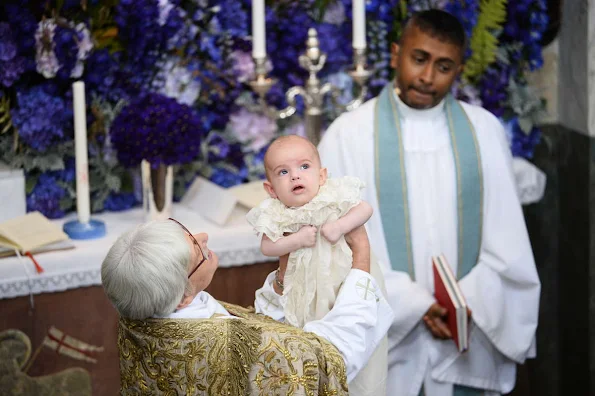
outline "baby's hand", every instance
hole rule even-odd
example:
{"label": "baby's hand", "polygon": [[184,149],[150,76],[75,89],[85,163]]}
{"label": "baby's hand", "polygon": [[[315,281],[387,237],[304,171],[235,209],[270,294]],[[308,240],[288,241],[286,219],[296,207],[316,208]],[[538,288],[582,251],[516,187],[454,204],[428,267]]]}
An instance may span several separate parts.
{"label": "baby's hand", "polygon": [[321,228],[321,232],[322,236],[332,244],[336,244],[343,235],[343,233],[339,226],[339,224],[335,221],[324,224]]}
{"label": "baby's hand", "polygon": [[300,237],[301,243],[301,247],[311,247],[315,246],[316,242],[316,238],[317,228],[314,226],[308,225],[302,227],[297,233]]}

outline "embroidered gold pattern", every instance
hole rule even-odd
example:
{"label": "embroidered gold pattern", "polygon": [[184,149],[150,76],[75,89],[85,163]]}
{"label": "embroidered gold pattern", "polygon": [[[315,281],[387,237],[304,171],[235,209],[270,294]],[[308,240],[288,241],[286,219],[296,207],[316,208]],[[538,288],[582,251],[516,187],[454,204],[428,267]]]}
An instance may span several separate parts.
{"label": "embroidered gold pattern", "polygon": [[223,303],[230,313],[242,319],[205,319],[201,320],[185,319],[156,319],[137,321],[122,318],[120,322],[118,343],[120,354],[121,394],[211,395],[348,395],[347,381],[344,361],[335,347],[323,338],[294,327],[277,322],[265,316],[254,314],[254,310]]}

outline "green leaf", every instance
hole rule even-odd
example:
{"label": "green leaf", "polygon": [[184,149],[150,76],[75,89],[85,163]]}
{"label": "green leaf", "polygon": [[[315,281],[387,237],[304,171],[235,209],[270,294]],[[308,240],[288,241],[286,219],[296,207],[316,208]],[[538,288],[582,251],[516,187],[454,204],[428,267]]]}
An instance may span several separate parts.
{"label": "green leaf", "polygon": [[36,176],[30,175],[26,177],[26,193],[27,195],[31,193],[36,185],[38,180],[38,176]]}
{"label": "green leaf", "polygon": [[489,65],[496,60],[498,49],[498,36],[506,19],[506,8],[507,0],[482,0],[480,4],[480,12],[476,26],[474,27],[470,43],[470,47],[472,51],[472,56],[466,61],[463,77],[468,81],[473,82],[483,74]]}
{"label": "green leaf", "polygon": [[66,212],[71,211],[69,210],[73,209],[74,204],[74,200],[68,197],[67,197],[60,199],[60,209]]}
{"label": "green leaf", "polygon": [[5,93],[0,99],[0,134],[4,134],[14,129],[10,112],[10,102]]}
{"label": "green leaf", "polygon": [[521,129],[528,136],[533,128],[533,123],[531,119],[529,118],[523,117],[519,117],[518,122]]}

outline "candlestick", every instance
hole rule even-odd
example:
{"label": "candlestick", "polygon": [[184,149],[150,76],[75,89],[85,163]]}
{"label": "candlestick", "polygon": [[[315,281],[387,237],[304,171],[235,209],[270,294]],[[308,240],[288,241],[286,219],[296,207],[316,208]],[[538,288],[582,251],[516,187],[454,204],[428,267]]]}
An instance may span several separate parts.
{"label": "candlestick", "polygon": [[252,0],[252,46],[253,44],[252,54],[253,58],[266,58],[266,46],[265,23],[265,0]]}
{"label": "candlestick", "polygon": [[72,239],[90,239],[104,236],[106,232],[104,223],[100,221],[90,219],[90,198],[89,191],[88,158],[86,116],[85,89],[84,82],[78,81],[72,84],[73,92],[73,100],[75,147],[76,188],[77,210],[78,221],[71,221],[64,224],[63,229]]}
{"label": "candlestick", "polygon": [[366,49],[366,38],[365,15],[365,0],[353,0],[352,8],[353,22],[353,40],[352,45],[354,49]]}
{"label": "candlestick", "polygon": [[315,145],[319,142],[322,130],[324,97],[329,94],[335,108],[341,111],[350,111],[360,106],[365,100],[367,93],[366,83],[373,74],[373,70],[366,66],[366,49],[354,49],[354,66],[348,73],[360,88],[358,95],[347,104],[339,103],[340,89],[329,83],[322,83],[316,74],[324,67],[327,56],[320,48],[316,30],[310,28],[306,45],[306,51],[298,58],[300,66],[310,73],[304,86],[293,86],[285,93],[287,104],[286,108],[278,110],[266,104],[266,94],[276,82],[275,78],[267,77],[266,62],[266,57],[262,58],[254,57],[256,78],[248,83],[259,96],[259,104],[263,112],[270,117],[276,119],[285,119],[296,113],[297,107],[296,97],[301,96],[305,105],[304,114],[307,136]]}

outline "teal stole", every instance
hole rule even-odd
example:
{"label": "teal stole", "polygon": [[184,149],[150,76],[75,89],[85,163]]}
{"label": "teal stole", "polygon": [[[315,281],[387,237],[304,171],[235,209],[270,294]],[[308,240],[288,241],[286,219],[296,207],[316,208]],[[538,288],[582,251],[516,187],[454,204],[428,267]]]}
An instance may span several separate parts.
{"label": "teal stole", "polygon": [[[377,100],[375,111],[375,153],[376,185],[380,212],[391,265],[394,270],[408,273],[414,281],[415,275],[409,217],[407,186],[404,157],[404,151],[399,110],[392,86],[389,82],[384,88]],[[457,279],[461,279],[474,267],[478,260],[482,236],[483,194],[483,183],[480,153],[475,131],[464,110],[457,100],[450,94],[446,96],[444,105],[450,132],[450,139],[456,170],[458,216],[457,221],[458,258]],[[454,396],[472,396],[484,394],[480,390],[462,386],[454,385]]]}

